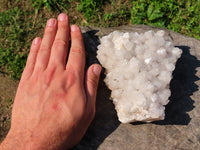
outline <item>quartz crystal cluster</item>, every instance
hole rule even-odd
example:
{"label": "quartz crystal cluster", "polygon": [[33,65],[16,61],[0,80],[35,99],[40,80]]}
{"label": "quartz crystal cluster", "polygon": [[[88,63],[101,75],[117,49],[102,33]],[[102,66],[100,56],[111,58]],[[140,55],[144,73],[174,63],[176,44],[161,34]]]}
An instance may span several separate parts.
{"label": "quartz crystal cluster", "polygon": [[152,31],[145,32],[140,34],[136,33],[127,33],[115,31],[106,36],[102,37],[100,40],[101,44],[98,46],[97,57],[100,62],[105,69],[106,76],[104,81],[108,87],[111,91],[111,98],[115,106],[118,116],[119,120],[123,123],[128,123],[136,121],[146,121],[146,122],[158,120],[163,120],[165,115],[165,106],[169,101],[168,99],[170,95],[169,84],[172,77],[172,73],[175,68],[176,61],[181,55],[182,51],[179,49],[174,47],[173,43],[170,41],[168,36],[166,36],[164,31],[161,30],[156,32]]}

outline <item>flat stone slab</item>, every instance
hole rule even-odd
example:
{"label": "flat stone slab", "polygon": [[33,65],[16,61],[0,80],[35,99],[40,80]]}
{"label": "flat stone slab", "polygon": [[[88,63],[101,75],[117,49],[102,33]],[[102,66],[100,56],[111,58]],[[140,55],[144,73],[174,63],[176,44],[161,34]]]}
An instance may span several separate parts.
{"label": "flat stone slab", "polygon": [[[181,58],[177,62],[175,70],[173,73],[173,78],[170,84],[171,94],[170,101],[166,108],[166,115],[165,120],[148,123],[138,122],[130,124],[121,124],[118,120],[117,115],[111,100],[110,99],[110,92],[105,85],[103,81],[104,77],[104,73],[102,71],[98,90],[96,108],[96,114],[95,118],[86,134],[82,140],[73,150],[96,150],[94,149],[103,150],[196,150],[200,149],[200,93],[199,89],[200,81],[200,41],[196,39],[184,36],[180,34],[168,30],[164,30],[171,38],[174,44],[183,51]],[[141,25],[134,26],[130,25],[131,26],[125,26],[114,28],[102,28],[86,27],[82,28],[87,54],[87,65],[98,62],[96,58],[96,51],[99,44],[99,38],[116,30],[127,32],[135,32],[142,33],[151,30],[157,31],[161,29],[158,28]]]}

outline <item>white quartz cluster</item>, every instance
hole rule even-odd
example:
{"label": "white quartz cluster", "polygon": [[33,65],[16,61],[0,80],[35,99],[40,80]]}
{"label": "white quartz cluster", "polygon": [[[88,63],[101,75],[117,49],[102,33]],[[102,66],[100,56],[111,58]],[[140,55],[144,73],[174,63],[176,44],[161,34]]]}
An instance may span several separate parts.
{"label": "white quartz cluster", "polygon": [[111,91],[111,98],[115,104],[115,108],[117,112],[119,120],[123,123],[127,123],[137,121],[146,121],[163,120],[165,115],[164,110],[165,110],[165,106],[169,101],[168,99],[170,95],[169,84],[172,77],[172,72],[175,68],[175,64],[177,60],[181,55],[182,51],[179,49],[174,47],[172,42],[169,41],[169,37],[165,35],[164,31],[161,30],[156,32],[152,31],[145,32],[140,34],[136,33],[126,33],[115,31],[106,36],[102,37],[100,40],[101,44],[98,46],[97,57],[102,65],[106,70],[106,77],[104,81],[108,87]]}

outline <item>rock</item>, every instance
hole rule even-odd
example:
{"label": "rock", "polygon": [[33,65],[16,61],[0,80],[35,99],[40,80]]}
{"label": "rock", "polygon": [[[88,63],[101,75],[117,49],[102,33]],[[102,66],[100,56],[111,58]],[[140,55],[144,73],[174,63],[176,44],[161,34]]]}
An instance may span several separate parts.
{"label": "rock", "polygon": [[[133,150],[170,150],[174,149],[189,150],[195,150],[200,149],[200,92],[198,88],[200,84],[200,41],[196,39],[184,36],[180,34],[167,30],[165,30],[171,38],[176,47],[180,48],[182,52],[181,58],[177,61],[176,67],[173,73],[173,78],[170,84],[171,94],[169,103],[166,107],[165,113],[166,115],[165,120],[148,123],[137,122],[130,124],[122,124],[119,122],[115,111],[114,106],[110,100],[110,92],[105,85],[103,81],[104,77],[105,77],[103,71],[101,76],[98,90],[96,108],[96,114],[95,118],[81,142],[77,146],[72,149],[75,150]],[[156,31],[161,29],[142,25],[131,26],[124,26],[116,28],[94,28],[86,27],[82,28],[87,54],[87,65],[98,62],[96,58],[96,52],[99,42],[98,38],[108,34],[116,30],[129,32],[127,31],[142,33],[149,30],[153,30]]]}
{"label": "rock", "polygon": [[100,63],[105,69],[106,76],[104,80],[107,86],[111,91],[111,98],[115,106],[115,107],[119,121],[123,123],[129,123],[137,121],[141,121],[150,122],[158,120],[164,120],[165,112],[165,106],[169,101],[168,99],[171,94],[169,88],[169,84],[172,78],[172,73],[175,68],[176,61],[180,57],[182,52],[179,48],[175,48],[172,42],[167,39],[171,39],[167,36],[163,30],[156,32],[150,31],[143,33],[139,34],[136,32],[123,32],[115,31],[106,36],[102,37],[100,40],[100,45],[98,46],[97,57]]}

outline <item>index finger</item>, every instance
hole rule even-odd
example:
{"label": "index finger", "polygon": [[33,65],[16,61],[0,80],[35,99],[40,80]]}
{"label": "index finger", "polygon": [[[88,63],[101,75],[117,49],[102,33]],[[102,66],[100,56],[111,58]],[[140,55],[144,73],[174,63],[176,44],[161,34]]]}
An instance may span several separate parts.
{"label": "index finger", "polygon": [[81,30],[77,25],[72,25],[71,28],[71,46],[68,59],[67,66],[66,70],[70,68],[73,68],[73,71],[75,71],[83,81],[84,76],[85,60],[85,50],[84,43],[82,35]]}

